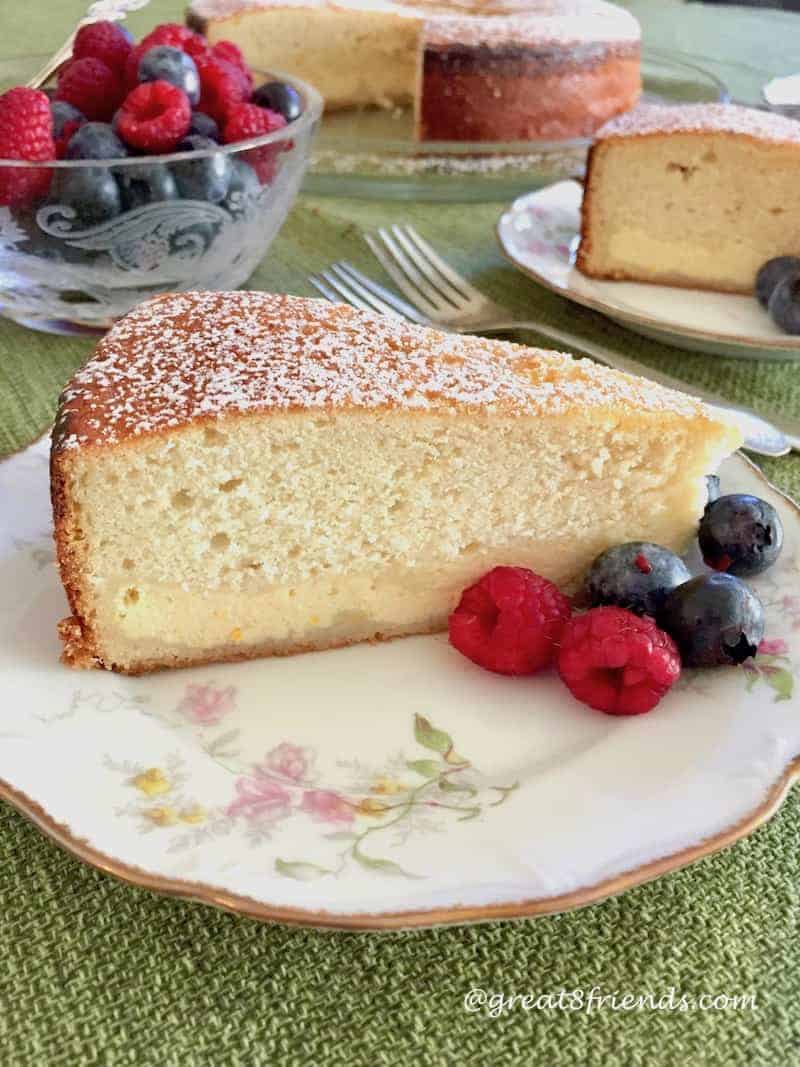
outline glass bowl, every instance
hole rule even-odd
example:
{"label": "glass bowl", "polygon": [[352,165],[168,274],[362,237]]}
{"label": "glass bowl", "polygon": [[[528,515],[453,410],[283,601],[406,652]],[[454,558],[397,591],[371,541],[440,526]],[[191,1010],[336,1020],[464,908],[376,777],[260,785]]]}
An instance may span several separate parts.
{"label": "glass bowl", "polygon": [[[281,74],[302,95],[303,115],[280,131],[216,149],[111,160],[61,160],[42,164],[0,159],[0,184],[12,168],[14,184],[24,188],[20,202],[0,206],[0,314],[30,327],[60,333],[101,333],[140,301],[159,292],[193,289],[231,290],[243,284],[263,257],[281,227],[300,188],[310,157],[311,143],[322,112],[322,99],[312,86]],[[212,168],[219,175],[210,200],[202,196],[214,183],[205,177]],[[7,70],[0,69],[0,83],[8,85]],[[160,200],[147,191],[155,186]]]}

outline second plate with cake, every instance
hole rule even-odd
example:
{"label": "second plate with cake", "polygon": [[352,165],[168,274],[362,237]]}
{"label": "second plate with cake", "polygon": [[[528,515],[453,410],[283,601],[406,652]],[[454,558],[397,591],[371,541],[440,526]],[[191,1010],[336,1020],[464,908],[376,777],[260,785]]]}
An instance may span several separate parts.
{"label": "second plate with cake", "polygon": [[562,181],[518,198],[501,217],[497,232],[502,251],[512,263],[539,283],[570,300],[600,312],[621,325],[647,337],[688,350],[726,356],[772,359],[800,359],[800,338],[784,334],[752,296],[619,281],[604,281],[586,276],[574,266],[580,239],[582,188],[577,181]]}

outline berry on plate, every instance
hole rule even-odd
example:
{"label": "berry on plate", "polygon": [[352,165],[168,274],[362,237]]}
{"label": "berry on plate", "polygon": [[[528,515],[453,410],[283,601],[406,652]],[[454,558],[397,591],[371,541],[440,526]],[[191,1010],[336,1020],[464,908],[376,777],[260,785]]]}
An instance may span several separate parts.
{"label": "berry on plate", "polygon": [[[44,162],[55,158],[56,148],[53,138],[53,121],[48,97],[41,91],[21,87],[11,89],[0,96],[0,158]],[[0,205],[23,205],[46,195],[50,184],[50,171],[44,168],[16,168],[2,167],[0,171]]]}
{"label": "berry on plate", "polygon": [[764,633],[764,612],[760,600],[748,586],[733,575],[722,573],[711,573],[694,578],[675,589],[667,599],[658,617],[659,624],[676,640],[684,666],[697,667],[740,664],[756,654]]}
{"label": "berry on plate", "polygon": [[777,560],[783,546],[783,528],[781,520],[775,509],[767,502],[753,495],[740,493],[723,496],[708,504],[700,523],[698,534],[699,544],[705,563],[716,570],[739,576],[755,575],[767,569]]}
{"label": "berry on plate", "polygon": [[115,130],[126,144],[147,153],[171,152],[187,133],[191,117],[191,108],[186,94],[167,82],[158,80],[141,84],[126,97],[114,120]]}
{"label": "berry on plate", "polygon": [[254,91],[252,97],[252,102],[260,107],[265,108],[282,115],[288,123],[298,119],[302,112],[302,100],[300,95],[294,87],[284,82],[274,80],[263,84]]}
{"label": "berry on plate", "polygon": [[179,49],[168,45],[156,45],[147,51],[140,59],[138,70],[138,81],[142,83],[160,80],[165,81],[182,90],[187,96],[191,105],[195,106],[200,98],[200,80],[195,62],[191,57]]}
{"label": "berry on plate", "polygon": [[769,299],[768,309],[770,315],[778,326],[786,333],[794,335],[800,334],[800,265],[782,275],[775,286]]}
{"label": "berry on plate", "polygon": [[640,617],[619,607],[596,607],[586,613],[572,618],[563,629],[557,663],[560,676],[575,698],[596,709],[612,715],[636,715],[651,711],[680,676],[681,664],[679,652],[670,636],[659,628],[652,619]]}
{"label": "berry on plate", "polygon": [[220,203],[228,193],[232,170],[232,164],[229,155],[218,150],[219,146],[212,139],[190,134],[175,147],[177,152],[217,150],[205,157],[176,162],[171,167],[181,196],[187,199],[194,199],[214,203]]}
{"label": "berry on plate", "polygon": [[73,134],[68,143],[65,154],[68,159],[84,159],[91,160],[124,158],[130,153],[114,131],[110,124],[97,122],[90,122],[83,125]]}
{"label": "berry on plate", "polygon": [[110,120],[124,95],[123,77],[101,60],[93,57],[86,57],[71,61],[59,75],[55,99],[67,101],[84,114],[87,119],[105,121]]}
{"label": "berry on plate", "polygon": [[113,71],[122,72],[132,47],[129,37],[119,24],[104,19],[81,27],[77,32],[73,46],[72,55],[74,59],[93,58],[101,60]]}
{"label": "berry on plate", "polygon": [[764,308],[768,307],[770,299],[778,283],[787,275],[796,271],[800,268],[800,258],[786,255],[774,258],[770,260],[761,267],[756,278],[756,295],[759,302]]}
{"label": "berry on plate", "polygon": [[530,675],[546,666],[553,660],[561,632],[571,613],[570,602],[553,583],[525,568],[498,565],[465,591],[449,619],[449,640],[456,649],[479,666],[498,673],[509,675]]}
{"label": "berry on plate", "polygon": [[594,560],[584,580],[584,592],[589,606],[616,605],[640,615],[655,616],[670,591],[690,578],[690,573],[681,559],[667,548],[648,542],[630,542],[608,548]]}

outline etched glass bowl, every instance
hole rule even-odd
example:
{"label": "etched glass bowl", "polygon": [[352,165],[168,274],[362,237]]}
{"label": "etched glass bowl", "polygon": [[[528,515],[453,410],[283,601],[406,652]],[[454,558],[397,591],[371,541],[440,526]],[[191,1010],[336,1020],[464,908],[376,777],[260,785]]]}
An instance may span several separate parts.
{"label": "etched glass bowl", "polygon": [[[323,108],[320,96],[311,86],[280,74],[297,89],[304,101],[303,115],[282,130],[220,149],[108,160],[60,160],[41,165],[0,158],[0,184],[7,167],[35,192],[22,197],[25,202],[0,206],[0,314],[28,326],[53,332],[102,332],[136,304],[158,292],[193,289],[233,289],[243,284],[261,260],[284,221],[295,198],[309,162],[311,144]],[[240,177],[220,201],[198,198],[189,190],[198,183],[182,181],[176,197],[173,179],[214,163],[226,171],[235,170]],[[91,202],[63,196],[63,190],[86,179],[95,188],[111,175],[123,193],[119,211],[99,220]],[[171,198],[137,204],[136,182],[153,167],[166,169]]]}

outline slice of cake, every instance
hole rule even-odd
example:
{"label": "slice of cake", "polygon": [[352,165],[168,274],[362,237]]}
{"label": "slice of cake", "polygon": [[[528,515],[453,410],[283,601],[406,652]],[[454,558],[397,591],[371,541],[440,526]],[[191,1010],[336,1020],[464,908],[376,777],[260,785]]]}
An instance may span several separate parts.
{"label": "slice of cake", "polygon": [[640,93],[640,27],[634,16],[623,8],[600,0],[463,0],[454,3],[390,0],[193,0],[187,20],[213,43],[227,39],[236,42],[255,71],[281,70],[312,82],[325,98],[326,111],[373,104],[384,107],[413,105],[420,140],[557,140],[591,135],[605,120],[635,105]]}
{"label": "slice of cake", "polygon": [[785,254],[800,255],[800,123],[784,117],[732,105],[686,105],[678,106],[643,106],[601,128],[590,154],[583,203],[582,237],[576,266],[587,275],[599,278],[637,281],[741,293],[753,292],[757,271],[768,259]]}
{"label": "slice of cake", "polygon": [[681,549],[694,532],[706,498],[704,475],[741,442],[738,432],[688,397],[565,355],[476,338],[450,335],[321,301],[252,292],[162,295],[138,307],[112,329],[62,395],[53,439],[52,485],[58,558],[73,616],[61,626],[67,663],[138,673],[162,667],[327,648],[359,641],[441,630],[462,589],[496,564],[525,565],[568,588],[594,556],[611,544],[638,538]]}

